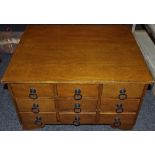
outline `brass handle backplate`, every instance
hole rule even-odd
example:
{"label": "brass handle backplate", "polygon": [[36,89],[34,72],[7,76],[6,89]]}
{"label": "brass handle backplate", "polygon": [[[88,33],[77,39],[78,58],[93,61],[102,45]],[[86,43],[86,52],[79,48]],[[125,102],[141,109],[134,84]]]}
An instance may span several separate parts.
{"label": "brass handle backplate", "polygon": [[75,117],[75,121],[74,119],[73,123],[75,126],[79,126],[80,124],[80,116],[78,115],[76,116]]}
{"label": "brass handle backplate", "polygon": [[122,104],[117,104],[116,107],[116,113],[122,113],[124,111],[123,106]]}
{"label": "brass handle backplate", "polygon": [[33,99],[37,99],[38,97],[37,92],[36,94],[36,89],[34,88],[30,88],[29,97],[29,98]]}
{"label": "brass handle backplate", "polygon": [[114,120],[113,125],[115,128],[119,128],[121,125],[121,121],[119,117],[116,117]]}
{"label": "brass handle backplate", "polygon": [[78,87],[77,89],[75,89],[74,99],[77,100],[81,100],[82,98],[81,91]]}
{"label": "brass handle backplate", "polygon": [[80,113],[81,112],[81,108],[79,103],[76,103],[74,107],[74,112],[76,113]]}
{"label": "brass handle backplate", "polygon": [[39,105],[34,103],[32,106],[32,112],[35,113],[39,113]]}
{"label": "brass handle backplate", "polygon": [[36,116],[36,118],[34,122],[35,125],[42,126],[43,122],[42,124],[42,120],[41,116]]}
{"label": "brass handle backplate", "polygon": [[122,89],[118,92],[120,93],[118,97],[120,100],[128,99],[127,98],[126,90],[124,89]]}

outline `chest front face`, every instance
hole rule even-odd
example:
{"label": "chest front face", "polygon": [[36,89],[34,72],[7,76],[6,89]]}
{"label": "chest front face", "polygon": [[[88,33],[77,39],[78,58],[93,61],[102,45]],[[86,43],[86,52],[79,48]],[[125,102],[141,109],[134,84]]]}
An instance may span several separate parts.
{"label": "chest front face", "polygon": [[142,100],[148,84],[152,83],[152,79],[137,45],[132,35],[128,26],[114,25],[40,25],[42,26],[34,25],[32,26],[28,26],[15,53],[12,58],[10,63],[2,79],[2,82],[7,83],[15,103],[16,109],[23,129],[30,129],[42,127],[47,124],[72,124],[77,126],[81,124],[108,124],[114,127],[125,129],[129,129],[132,128],[136,121],[137,116],[141,106]]}

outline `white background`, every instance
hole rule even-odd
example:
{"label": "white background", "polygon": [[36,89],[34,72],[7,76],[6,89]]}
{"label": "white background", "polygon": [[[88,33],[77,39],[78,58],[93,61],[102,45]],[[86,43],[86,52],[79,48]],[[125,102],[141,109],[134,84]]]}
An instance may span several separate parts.
{"label": "white background", "polygon": [[0,132],[0,154],[5,155],[11,154],[20,155],[30,155],[34,154],[41,155],[55,155],[59,154],[76,155],[82,154],[87,155],[91,154],[100,155],[108,154],[112,155],[130,155],[134,154],[137,155],[141,154],[150,155],[155,155],[154,147],[155,141],[154,136],[155,138],[155,132],[131,132],[133,131],[128,132],[124,131],[120,132],[106,131],[108,132],[102,131],[96,131],[92,132],[80,131],[76,132],[72,131],[54,132],[56,131],[47,132],[39,131],[41,132],[32,131],[26,132]]}
{"label": "white background", "polygon": [[60,23],[87,23],[91,23],[89,24],[96,23],[117,23],[115,24],[124,23],[129,24],[142,23],[153,23],[155,18],[154,15],[155,14],[154,9],[154,0],[0,0],[0,23],[55,23],[53,24]]}

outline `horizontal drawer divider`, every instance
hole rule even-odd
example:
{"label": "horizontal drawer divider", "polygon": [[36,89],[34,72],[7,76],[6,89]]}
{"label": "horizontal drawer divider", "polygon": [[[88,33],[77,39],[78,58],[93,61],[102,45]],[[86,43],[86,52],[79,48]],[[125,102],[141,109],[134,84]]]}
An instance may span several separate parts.
{"label": "horizontal drawer divider", "polygon": [[[131,100],[129,99],[133,100],[131,99],[137,100],[142,98],[140,97],[130,97],[128,96],[127,98],[122,100],[122,101],[125,100]],[[120,99],[117,97],[103,97],[103,99]]]}
{"label": "horizontal drawer divider", "polygon": [[100,111],[101,116],[103,114],[110,114],[121,115],[132,114],[136,114],[136,112],[124,112],[120,113],[112,112],[102,112]]}
{"label": "horizontal drawer divider", "polygon": [[12,96],[16,99],[29,99],[33,101],[41,99],[50,99],[54,100],[54,97],[41,97],[43,96],[36,98],[38,99],[31,99],[28,97],[20,97]]}
{"label": "horizontal drawer divider", "polygon": [[[58,97],[60,96],[55,96],[54,98],[59,100],[59,99],[63,100],[64,99],[74,99],[74,97],[72,96],[66,96],[60,97],[62,96]],[[83,96],[81,100],[85,99],[90,100],[97,100],[99,98],[97,97],[93,97],[89,96],[91,97],[87,96]],[[77,101],[79,100],[74,100]]]}
{"label": "horizontal drawer divider", "polygon": [[66,111],[68,112],[62,111],[61,112],[59,111],[60,114],[70,114],[68,115],[72,114],[76,115],[85,114],[96,114],[96,112],[79,112],[81,113],[70,112]]}
{"label": "horizontal drawer divider", "polygon": [[31,113],[35,115],[44,114],[52,114],[57,112],[41,112],[34,114],[36,113],[30,112],[19,112],[19,114],[25,113],[26,114],[31,114]]}

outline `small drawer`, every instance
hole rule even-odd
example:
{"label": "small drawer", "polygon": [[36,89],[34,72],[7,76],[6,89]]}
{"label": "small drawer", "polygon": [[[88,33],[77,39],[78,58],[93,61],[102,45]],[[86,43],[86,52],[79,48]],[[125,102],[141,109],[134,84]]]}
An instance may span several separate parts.
{"label": "small drawer", "polygon": [[143,92],[144,86],[143,84],[136,84],[130,83],[132,84],[128,83],[123,83],[119,84],[104,84],[103,86],[102,97],[105,98],[117,98],[121,100],[129,98],[141,98]]}
{"label": "small drawer", "polygon": [[35,114],[28,112],[30,113],[18,113],[20,114],[21,122],[23,126],[23,128],[35,128],[42,127],[46,124],[58,124],[56,116],[56,113],[55,112],[51,113],[43,113]]}
{"label": "small drawer", "polygon": [[98,97],[98,85],[92,84],[58,84],[57,86],[57,90],[58,96],[63,97],[67,96],[72,97],[76,100],[81,100],[83,96],[84,97]]}
{"label": "small drawer", "polygon": [[103,112],[114,112],[118,113],[131,112],[137,112],[138,108],[139,108],[140,100],[138,99],[129,99],[125,100],[113,99],[108,98],[110,99],[105,98],[107,99],[103,99],[100,106],[100,111]]}
{"label": "small drawer", "polygon": [[45,99],[47,98],[42,99],[40,98],[35,100],[27,98],[16,98],[16,102],[18,110],[21,112],[31,112],[35,113],[44,112],[55,112],[55,104],[53,99]]}
{"label": "small drawer", "polygon": [[136,119],[136,113],[120,114],[110,114],[100,113],[100,117],[99,124],[109,124],[115,127],[121,127],[121,125],[128,124],[134,124]]}
{"label": "small drawer", "polygon": [[77,113],[86,112],[96,112],[97,102],[98,104],[97,100],[93,99],[86,99],[78,100],[78,101],[71,98],[59,98],[61,99],[57,99],[55,102],[57,106],[59,111],[68,111]]}
{"label": "small drawer", "polygon": [[11,84],[11,86],[12,92],[15,97],[28,97],[32,99],[35,99],[39,97],[53,97],[54,95],[54,89],[52,84]]}
{"label": "small drawer", "polygon": [[63,124],[72,124],[76,126],[80,125],[81,124],[95,124],[96,122],[96,113],[79,113],[81,114],[70,113],[60,112],[59,114],[60,118],[60,122]]}

